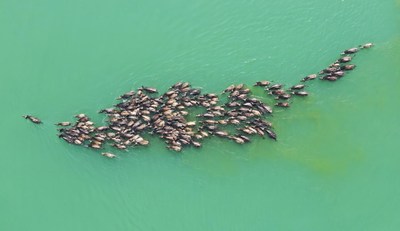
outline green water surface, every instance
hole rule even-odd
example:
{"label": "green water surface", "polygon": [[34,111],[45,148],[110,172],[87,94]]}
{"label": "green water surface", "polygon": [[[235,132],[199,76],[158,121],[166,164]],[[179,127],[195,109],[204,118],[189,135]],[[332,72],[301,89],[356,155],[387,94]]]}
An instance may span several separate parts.
{"label": "green water surface", "polygon": [[[400,2],[391,0],[306,0],[302,1],[288,0],[170,0],[162,1],[116,0],[58,0],[1,0],[0,5],[0,100],[1,104],[0,137],[0,231],[37,231],[181,230],[223,230],[386,231],[400,231],[400,107]],[[72,119],[73,114],[86,113],[100,124],[104,118],[96,113],[99,109],[115,104],[114,98],[124,92],[146,84],[164,90],[177,81],[188,81],[207,92],[219,92],[232,83],[251,83],[264,79],[293,84],[306,75],[317,72],[333,61],[341,51],[366,42],[374,42],[376,46],[355,56],[357,69],[336,83],[317,81],[309,83],[310,96],[304,99],[295,99],[290,110],[278,109],[272,119],[280,141],[257,138],[250,144],[241,146],[218,138],[205,141],[202,149],[185,149],[181,154],[166,150],[161,140],[154,138],[148,148],[138,148],[116,153],[120,157],[112,160],[104,158],[98,152],[68,144],[57,138],[54,123]],[[20,117],[27,113],[39,116],[45,123],[37,127]]]}

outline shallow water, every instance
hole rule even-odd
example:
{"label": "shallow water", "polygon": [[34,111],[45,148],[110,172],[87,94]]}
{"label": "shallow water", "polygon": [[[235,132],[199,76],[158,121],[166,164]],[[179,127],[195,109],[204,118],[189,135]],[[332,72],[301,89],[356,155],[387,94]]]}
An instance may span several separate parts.
{"label": "shallow water", "polygon": [[[399,230],[400,184],[397,178],[400,172],[399,138],[400,60],[400,1],[363,1],[359,0],[325,1],[262,0],[244,1],[106,1],[5,1],[0,2],[0,79],[0,99],[2,103],[0,181],[0,230],[322,230]],[[277,111],[272,119],[280,141],[256,139],[249,145],[240,146],[217,138],[205,141],[203,149],[189,149],[179,154],[166,150],[160,140],[151,138],[151,146],[118,153],[119,159],[109,160],[101,157],[97,152],[67,144],[56,137],[55,122],[69,120],[77,113],[86,113],[100,123],[105,118],[95,113],[100,109],[113,104],[115,96],[143,85],[150,85],[162,90],[180,80],[188,81],[207,92],[219,92],[232,83],[252,83],[263,78],[292,85],[305,75],[316,72],[334,60],[343,49],[370,41],[376,43],[375,47],[358,54],[354,61],[358,68],[336,83],[317,81],[309,83],[310,97],[295,100],[291,109]],[[45,124],[37,126],[22,119],[21,115],[28,113],[39,116]]]}

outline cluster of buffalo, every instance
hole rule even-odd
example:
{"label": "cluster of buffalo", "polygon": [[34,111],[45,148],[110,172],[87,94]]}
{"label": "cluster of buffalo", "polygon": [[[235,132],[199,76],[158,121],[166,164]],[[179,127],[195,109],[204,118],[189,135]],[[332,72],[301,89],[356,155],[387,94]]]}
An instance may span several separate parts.
{"label": "cluster of buffalo", "polygon": [[[167,148],[178,152],[187,146],[201,147],[203,139],[211,137],[221,137],[240,144],[251,142],[250,136],[256,135],[277,140],[277,136],[272,128],[272,123],[265,118],[273,113],[273,108],[262,100],[251,95],[251,89],[242,84],[229,86],[220,94],[202,93],[201,89],[192,87],[189,82],[179,82],[171,86],[164,94],[159,94],[157,89],[150,87],[141,87],[134,91],[130,91],[117,98],[119,102],[111,108],[102,109],[98,112],[107,115],[107,125],[97,126],[86,114],[77,114],[75,123],[67,122],[56,123],[60,127],[58,136],[70,144],[82,145],[95,149],[102,149],[108,144],[118,149],[124,150],[132,146],[147,146],[149,142],[146,137],[157,136],[164,140]],[[317,74],[312,74],[303,78],[301,82],[313,80],[318,77],[322,80],[335,81],[344,76],[346,72],[354,69],[356,65],[348,63],[352,60],[353,55],[361,49],[373,47],[371,42],[358,47],[345,50],[340,58]],[[307,96],[308,92],[304,91],[306,85],[299,84],[286,88],[281,84],[263,80],[255,83],[253,87],[263,87],[267,95],[272,97],[276,101],[272,106],[281,107],[289,107],[289,99],[296,96],[301,97]],[[40,119],[30,115],[23,116],[35,123],[41,123]],[[117,156],[109,152],[103,152],[102,155],[111,158]]]}

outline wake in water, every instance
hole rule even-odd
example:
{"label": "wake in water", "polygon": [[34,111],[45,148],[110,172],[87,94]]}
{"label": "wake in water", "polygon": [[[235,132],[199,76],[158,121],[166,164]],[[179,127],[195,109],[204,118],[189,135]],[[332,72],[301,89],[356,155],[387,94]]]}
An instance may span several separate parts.
{"label": "wake in water", "polygon": [[[199,148],[203,139],[216,136],[231,140],[239,144],[251,142],[250,136],[257,135],[277,140],[277,136],[272,128],[272,123],[265,118],[273,114],[273,107],[251,96],[251,90],[243,84],[229,86],[220,94],[209,93],[203,94],[200,89],[194,88],[187,82],[179,82],[170,87],[168,91],[160,95],[156,88],[144,87],[126,93],[117,98],[120,102],[112,107],[100,110],[100,113],[106,114],[108,118],[106,125],[96,127],[89,117],[84,114],[75,115],[77,119],[76,123],[67,122],[59,122],[57,126],[63,126],[60,130],[58,136],[67,142],[72,144],[81,145],[95,149],[102,149],[106,143],[118,149],[124,150],[132,146],[147,146],[150,142],[142,136],[146,134],[160,137],[167,144],[167,148],[179,152],[185,147],[193,146]],[[345,50],[340,58],[318,73],[309,75],[300,80],[300,83],[317,79],[329,81],[336,81],[355,68],[355,64],[350,64],[354,56],[359,50],[372,47],[373,43],[368,43],[359,47]],[[287,89],[283,89],[283,84],[272,84],[266,80],[255,82],[254,87],[263,87],[268,96],[272,97],[276,103],[272,106],[285,108],[290,106],[288,100],[292,97],[306,97],[309,93],[304,90],[305,84],[297,84]],[[111,158],[115,157],[113,153],[105,152],[101,155]],[[25,117],[35,123],[37,118],[29,115]]]}

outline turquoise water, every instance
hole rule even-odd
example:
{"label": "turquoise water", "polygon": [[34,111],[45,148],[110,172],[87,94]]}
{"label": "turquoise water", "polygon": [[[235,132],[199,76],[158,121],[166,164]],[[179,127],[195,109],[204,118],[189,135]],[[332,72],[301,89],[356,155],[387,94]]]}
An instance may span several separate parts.
{"label": "turquoise water", "polygon": [[[291,0],[215,1],[75,1],[12,1],[2,0],[0,4],[0,79],[0,98],[2,106],[0,180],[0,230],[270,230],[399,230],[400,222],[399,142],[400,56],[400,2],[388,0],[296,1]],[[219,92],[232,83],[252,83],[263,78],[292,85],[305,75],[314,73],[333,61],[342,50],[366,42],[375,42],[375,47],[356,56],[357,69],[336,83],[316,81],[309,84],[310,97],[295,100],[289,110],[277,110],[272,119],[280,141],[256,139],[249,145],[240,146],[221,139],[206,140],[202,149],[189,149],[179,154],[166,150],[160,140],[152,138],[150,147],[118,152],[119,159],[111,160],[101,157],[97,152],[67,144],[56,137],[55,122],[69,120],[77,113],[86,113],[99,123],[105,118],[95,113],[100,109],[115,103],[114,98],[124,92],[146,84],[163,90],[177,81],[188,81],[207,92]],[[45,122],[38,127],[20,117],[28,113],[36,115]]]}

